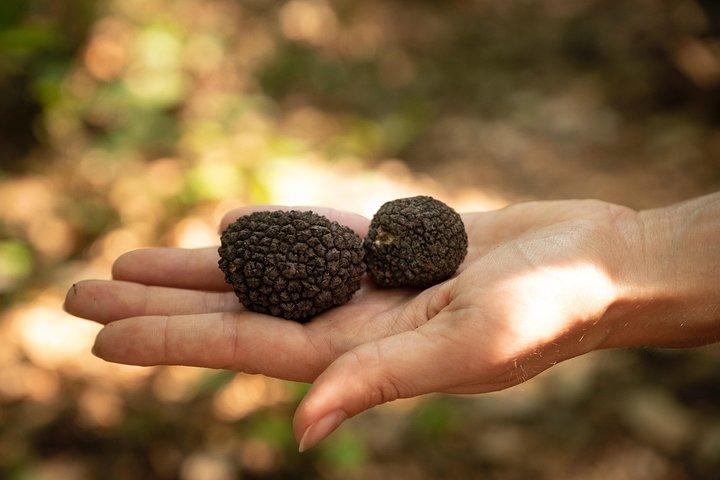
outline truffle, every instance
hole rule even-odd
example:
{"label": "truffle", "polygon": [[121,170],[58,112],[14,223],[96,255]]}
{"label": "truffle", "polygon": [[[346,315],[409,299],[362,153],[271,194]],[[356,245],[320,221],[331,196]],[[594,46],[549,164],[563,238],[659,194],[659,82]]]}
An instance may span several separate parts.
{"label": "truffle", "polygon": [[364,242],[365,258],[368,274],[373,281],[383,287],[405,287],[426,288],[450,278],[455,272],[466,256],[468,243],[467,235],[460,215],[447,205],[429,196],[417,196],[386,202],[374,215]]}
{"label": "truffle", "polygon": [[312,211],[262,211],[243,216],[228,226],[221,236],[219,268],[223,271],[226,281],[231,284],[241,303],[250,310],[302,322],[327,309],[347,302],[360,287],[361,278],[365,271],[363,256],[362,239],[350,229]]}

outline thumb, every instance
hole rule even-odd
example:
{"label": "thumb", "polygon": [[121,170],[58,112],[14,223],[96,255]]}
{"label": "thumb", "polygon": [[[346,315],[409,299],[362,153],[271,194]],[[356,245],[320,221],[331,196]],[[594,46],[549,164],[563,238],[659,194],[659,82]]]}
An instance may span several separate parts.
{"label": "thumb", "polygon": [[444,391],[454,384],[452,366],[457,359],[457,343],[446,340],[447,335],[439,335],[432,331],[435,327],[426,324],[416,329],[358,346],[337,358],[316,380],[296,411],[293,423],[293,429],[301,452],[315,445],[326,437],[348,418],[377,405],[400,398],[407,398],[435,391]]}

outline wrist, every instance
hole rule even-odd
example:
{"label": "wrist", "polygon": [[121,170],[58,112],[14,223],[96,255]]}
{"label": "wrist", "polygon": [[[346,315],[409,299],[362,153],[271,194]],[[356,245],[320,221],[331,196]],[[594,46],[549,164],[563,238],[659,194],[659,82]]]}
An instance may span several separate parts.
{"label": "wrist", "polygon": [[720,340],[720,250],[717,242],[720,237],[720,195],[716,194],[660,209],[638,212],[636,218],[624,226],[628,257],[618,277],[618,297],[605,314],[611,329],[603,347],[647,346],[662,347],[682,347],[708,344]]}

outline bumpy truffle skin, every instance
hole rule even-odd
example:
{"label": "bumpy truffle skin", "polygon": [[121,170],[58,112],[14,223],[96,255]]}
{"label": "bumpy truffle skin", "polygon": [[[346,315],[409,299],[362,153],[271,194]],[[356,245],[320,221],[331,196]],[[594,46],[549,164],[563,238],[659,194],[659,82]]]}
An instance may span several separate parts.
{"label": "bumpy truffle skin", "polygon": [[447,205],[429,196],[417,196],[386,202],[374,215],[364,242],[365,260],[370,278],[379,285],[385,287],[406,287],[425,288],[446,280],[454,274],[466,255],[468,243],[467,235],[460,215]]}
{"label": "bumpy truffle skin", "polygon": [[360,287],[360,280],[365,271],[361,238],[349,228],[310,211],[262,211],[243,216],[230,225],[221,235],[219,268],[224,272],[226,281],[232,285],[241,303],[250,310],[302,322],[327,309],[347,302]]}

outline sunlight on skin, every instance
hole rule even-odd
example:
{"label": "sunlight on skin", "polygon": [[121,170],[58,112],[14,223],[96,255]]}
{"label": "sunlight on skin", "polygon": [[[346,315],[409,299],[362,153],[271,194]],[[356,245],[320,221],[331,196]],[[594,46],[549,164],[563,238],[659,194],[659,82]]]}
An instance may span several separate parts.
{"label": "sunlight on skin", "polygon": [[[636,211],[596,201],[564,201],[518,204],[499,211],[463,215],[471,247],[463,264],[454,278],[422,291],[378,288],[367,281],[348,304],[320,314],[305,326],[239,309],[217,267],[217,250],[148,249],[127,253],[115,262],[112,282],[83,281],[68,292],[67,311],[107,324],[97,336],[94,353],[106,360],[141,365],[178,364],[230,369],[314,383],[295,413],[293,429],[304,450],[317,443],[346,419],[384,402],[435,392],[456,393],[484,393],[514,386],[565,360],[596,350],[613,346],[660,345],[677,334],[669,325],[664,332],[643,327],[653,316],[641,289],[632,286],[648,284],[642,261],[644,248]],[[318,209],[360,232],[367,228],[367,217],[323,208]],[[225,221],[258,209],[283,208],[263,205],[230,212]],[[629,314],[636,320],[643,312],[648,318],[634,321],[634,334],[623,323]],[[713,279],[717,271],[702,262],[692,267],[705,269],[707,279]],[[669,246],[661,241],[653,257],[667,257]],[[695,286],[711,295],[713,288],[706,280]],[[682,298],[673,311],[688,311]],[[700,239],[707,243],[710,234],[702,228]],[[699,318],[712,327],[712,319]]]}
{"label": "sunlight on skin", "polygon": [[[315,381],[313,387],[300,406],[294,422],[295,433],[302,451],[317,443],[346,419],[371,406],[401,398],[437,391],[449,393],[478,393],[500,390],[523,382],[564,360],[594,350],[604,337],[604,327],[585,336],[586,321],[595,322],[617,295],[610,277],[598,267],[587,262],[564,266],[520,261],[493,272],[491,265],[481,261],[470,266],[454,279],[427,290],[423,295],[432,299],[425,307],[425,313],[415,312],[414,318],[427,316],[420,326],[353,349],[349,355],[342,355]],[[428,363],[427,358],[435,358],[436,362]],[[331,405],[342,405],[340,411]],[[462,283],[463,289],[455,288]]]}
{"label": "sunlight on skin", "polygon": [[[598,305],[607,305],[616,294],[615,287],[606,273],[596,266],[589,264],[579,264],[577,265],[544,267],[521,274],[512,279],[513,289],[527,292],[528,298],[535,300],[539,298],[545,299],[544,303],[534,302],[530,304],[516,303],[509,307],[508,318],[514,319],[507,324],[512,327],[511,337],[520,338],[524,337],[539,342],[545,342],[559,337],[568,326],[566,319],[570,317],[596,319]],[[597,298],[602,299],[598,304],[575,302],[569,305],[559,297],[574,290],[580,290],[593,293],[588,298],[592,299]]]}
{"label": "sunlight on skin", "polygon": [[[84,282],[69,292],[69,311],[109,324],[96,339],[96,353],[107,360],[145,365],[170,363],[236,369],[289,379],[311,381],[341,355],[366,342],[382,341],[391,348],[404,350],[399,367],[410,375],[419,362],[428,371],[404,397],[430,391],[466,392],[499,389],[520,381],[512,361],[529,364],[522,356],[529,356],[563,328],[552,320],[552,310],[541,310],[554,300],[547,291],[578,293],[577,286],[583,284],[583,290],[602,292],[606,284],[601,273],[590,266],[562,267],[564,260],[573,258],[573,242],[587,238],[583,229],[574,230],[567,239],[562,231],[551,229],[539,236],[532,235],[520,245],[501,247],[503,239],[522,236],[532,228],[592,214],[596,204],[581,204],[569,215],[560,204],[546,204],[545,214],[540,217],[531,204],[514,207],[501,215],[476,213],[463,215],[473,242],[465,262],[456,278],[418,294],[400,289],[384,290],[366,284],[347,306],[324,313],[305,327],[240,311],[224,316],[219,312],[230,312],[222,299],[232,297],[217,268],[217,250],[146,249],[125,254],[114,263],[112,283]],[[365,234],[369,220],[364,216],[323,207],[292,207],[298,209],[311,208]],[[220,228],[239,216],[254,211],[289,207],[257,205],[227,213]],[[557,361],[546,357],[521,378],[528,378]],[[470,371],[463,369],[448,374],[446,361],[451,355],[450,364],[461,365],[470,360]],[[432,365],[420,360],[430,354],[428,348],[445,360]],[[469,345],[472,358],[463,358],[453,341]],[[465,281],[463,289],[453,291],[459,280]],[[198,301],[182,301],[189,295],[195,295]],[[189,270],[196,272],[193,277],[179,274]],[[299,424],[308,422],[308,408]],[[267,351],[285,353],[268,358]],[[525,221],[502,220],[514,216]],[[365,348],[365,359],[374,352]],[[580,259],[589,252],[579,249]],[[437,340],[428,343],[428,334]],[[216,328],[219,319],[224,328]],[[314,443],[306,438],[305,446]]]}
{"label": "sunlight on skin", "polygon": [[[446,308],[428,311],[428,320],[415,329],[363,344],[335,360],[316,380],[296,411],[293,428],[302,450],[314,446],[346,419],[380,403],[436,391],[451,393],[483,393],[518,385],[560,362],[598,349],[622,346],[696,346],[718,341],[717,264],[712,249],[698,250],[698,245],[713,245],[717,237],[719,195],[715,194],[659,211],[645,213],[645,219],[628,209],[594,201],[518,205],[502,212],[508,221],[477,222],[477,229],[504,222],[507,242],[471,254],[457,277],[445,283],[450,290]],[[668,259],[657,267],[647,259]],[[474,239],[475,225],[467,230]]]}

